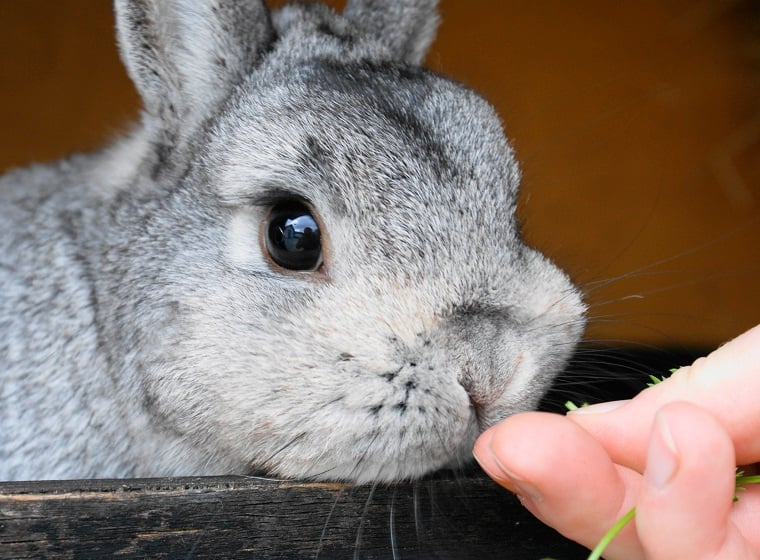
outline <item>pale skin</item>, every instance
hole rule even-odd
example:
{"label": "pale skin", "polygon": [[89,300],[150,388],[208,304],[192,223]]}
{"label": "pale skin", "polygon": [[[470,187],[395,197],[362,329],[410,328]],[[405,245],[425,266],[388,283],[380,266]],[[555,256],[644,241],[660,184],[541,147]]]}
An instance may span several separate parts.
{"label": "pale skin", "polygon": [[562,415],[534,412],[515,415],[483,433],[474,446],[475,456],[485,471],[501,485],[519,495],[523,504],[539,519],[591,550],[616,521],[635,506],[636,516],[607,548],[603,557],[610,560],[687,558],[691,560],[760,560],[760,485],[754,483],[739,493],[739,502],[733,503],[736,466],[745,466],[749,474],[758,474],[752,465],[760,462],[760,326],[757,326],[662,382],[644,390],[632,400],[597,405]]}

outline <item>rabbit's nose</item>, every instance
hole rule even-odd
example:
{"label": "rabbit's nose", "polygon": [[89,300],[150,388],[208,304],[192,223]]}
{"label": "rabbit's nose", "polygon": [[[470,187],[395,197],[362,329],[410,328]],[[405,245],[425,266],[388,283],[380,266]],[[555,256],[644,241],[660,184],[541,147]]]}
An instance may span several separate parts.
{"label": "rabbit's nose", "polygon": [[514,334],[516,326],[507,309],[495,307],[478,307],[468,306],[458,310],[448,318],[447,325],[449,355],[458,365],[458,381],[467,392],[478,419],[485,418],[485,411],[491,408],[491,404],[500,399],[508,388],[511,377],[510,372],[515,370],[519,361],[523,359],[522,355],[510,341],[517,338]]}

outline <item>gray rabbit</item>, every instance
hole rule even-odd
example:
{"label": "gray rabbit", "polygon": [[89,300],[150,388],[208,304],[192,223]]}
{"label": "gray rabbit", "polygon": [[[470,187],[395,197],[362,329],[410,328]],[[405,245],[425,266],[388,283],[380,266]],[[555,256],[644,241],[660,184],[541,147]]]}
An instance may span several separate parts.
{"label": "gray rabbit", "polygon": [[127,477],[265,472],[275,476],[363,482],[411,479],[468,462],[477,433],[508,415],[534,407],[573,350],[584,328],[584,303],[567,276],[542,255],[522,243],[515,214],[519,170],[492,106],[470,90],[419,67],[438,25],[437,0],[351,0],[341,15],[320,4],[290,5],[271,13],[261,0],[116,0],[117,32],[123,61],[144,102],[143,117],[131,133],[100,152],[14,171],[0,178],[0,479]]}

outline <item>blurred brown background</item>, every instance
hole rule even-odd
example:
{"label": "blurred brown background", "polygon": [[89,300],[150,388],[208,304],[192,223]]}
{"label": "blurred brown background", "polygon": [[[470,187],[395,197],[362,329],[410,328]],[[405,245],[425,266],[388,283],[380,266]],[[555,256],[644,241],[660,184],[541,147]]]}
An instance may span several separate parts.
{"label": "blurred brown background", "polygon": [[[441,0],[443,23],[427,65],[482,92],[496,107],[523,163],[525,178],[520,212],[527,238],[561,264],[587,290],[591,317],[588,339],[606,343],[669,346],[715,346],[760,321],[760,4],[755,0],[642,0],[635,2],[540,0]],[[138,113],[139,102],[119,62],[114,40],[111,7],[107,0],[0,0],[0,170],[96,148],[126,128]]]}

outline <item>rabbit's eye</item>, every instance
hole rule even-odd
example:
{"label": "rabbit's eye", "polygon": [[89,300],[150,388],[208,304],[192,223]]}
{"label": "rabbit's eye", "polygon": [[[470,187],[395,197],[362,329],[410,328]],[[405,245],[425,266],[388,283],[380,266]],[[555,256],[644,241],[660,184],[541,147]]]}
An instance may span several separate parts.
{"label": "rabbit's eye", "polygon": [[309,208],[300,202],[289,201],[276,204],[271,210],[265,226],[265,247],[271,258],[276,264],[285,269],[296,271],[315,271],[322,265],[322,243],[319,225]]}

